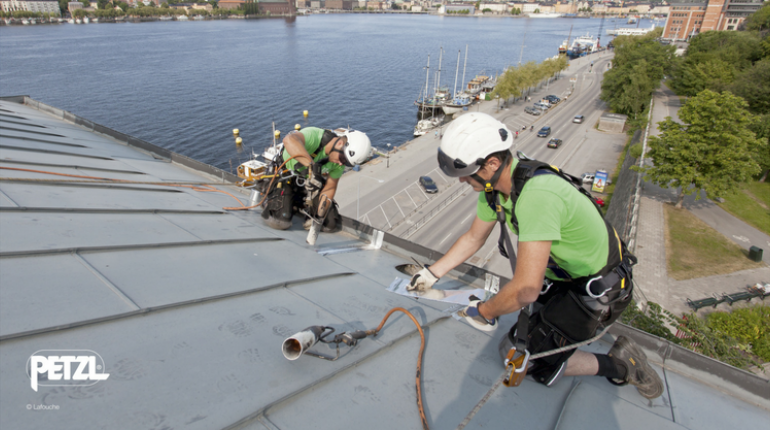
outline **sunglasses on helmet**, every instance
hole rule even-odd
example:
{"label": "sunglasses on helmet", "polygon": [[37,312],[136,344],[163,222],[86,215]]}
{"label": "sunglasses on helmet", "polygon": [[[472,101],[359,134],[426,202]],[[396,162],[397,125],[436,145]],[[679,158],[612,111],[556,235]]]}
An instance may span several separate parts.
{"label": "sunglasses on helmet", "polygon": [[477,161],[469,165],[458,158],[452,158],[445,153],[439,148],[438,151],[438,162],[441,169],[445,174],[451,177],[456,177],[469,176],[475,173],[479,170],[483,160],[481,160],[481,164]]}

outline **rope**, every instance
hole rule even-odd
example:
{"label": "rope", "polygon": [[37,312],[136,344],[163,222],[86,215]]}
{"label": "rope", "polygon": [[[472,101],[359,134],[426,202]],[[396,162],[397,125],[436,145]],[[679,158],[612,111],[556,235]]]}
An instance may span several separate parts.
{"label": "rope", "polygon": [[407,310],[401,307],[397,307],[390,310],[385,316],[379,325],[374,331],[374,336],[381,330],[385,323],[392,314],[397,311],[405,313],[415,324],[419,332],[421,339],[421,344],[418,357],[416,373],[416,382],[417,404],[423,429],[425,430],[429,430],[427,419],[425,415],[421,387],[421,369],[425,344],[425,338],[423,330],[416,318]]}
{"label": "rope", "polygon": [[[489,399],[493,393],[497,390],[509,372],[506,369],[491,388],[474,407],[460,424],[456,428],[456,430],[462,430]],[[546,351],[536,354],[530,356],[529,360],[532,360],[545,357],[567,351],[589,344],[599,339],[605,335],[611,326],[609,325],[597,335],[587,340],[574,344],[552,350]]]}

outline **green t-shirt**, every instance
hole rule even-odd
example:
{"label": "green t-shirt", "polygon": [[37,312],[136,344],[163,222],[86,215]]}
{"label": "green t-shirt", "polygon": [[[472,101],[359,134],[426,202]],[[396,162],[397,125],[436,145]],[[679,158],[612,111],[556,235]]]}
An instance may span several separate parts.
{"label": "green t-shirt", "polygon": [[[511,200],[500,196],[507,223],[510,229],[517,235],[520,242],[535,241],[551,241],[551,257],[560,267],[568,272],[573,279],[590,275],[599,272],[606,264],[608,256],[608,240],[607,231],[604,221],[592,202],[565,180],[555,175],[546,174],[531,178],[524,187],[516,205],[516,214],[520,231],[514,229],[511,220]],[[484,221],[496,221],[496,213],[488,206],[484,192],[480,192],[477,206],[477,216]],[[550,270],[546,270],[546,278],[559,280]],[[515,158],[511,168],[511,175],[518,162]]]}
{"label": "green t-shirt", "polygon": [[[306,127],[298,132],[302,133],[305,139],[305,148],[311,156],[318,151],[313,160],[315,162],[328,157],[324,148],[320,148],[321,144],[321,140],[325,130],[317,127]],[[334,179],[340,178],[344,172],[345,167],[336,163],[328,162],[322,166],[322,173]],[[286,168],[294,170],[298,163],[297,159],[293,159],[286,164]],[[291,158],[291,155],[284,149],[282,156],[284,160]],[[299,169],[300,171],[308,169],[300,164]]]}

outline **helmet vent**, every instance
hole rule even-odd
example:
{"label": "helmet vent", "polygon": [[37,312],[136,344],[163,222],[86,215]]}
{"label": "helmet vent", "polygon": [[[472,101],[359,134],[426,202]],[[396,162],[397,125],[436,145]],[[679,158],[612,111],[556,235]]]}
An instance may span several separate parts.
{"label": "helmet vent", "polygon": [[502,128],[498,130],[501,137],[502,141],[506,141],[508,136],[508,132],[506,129]]}

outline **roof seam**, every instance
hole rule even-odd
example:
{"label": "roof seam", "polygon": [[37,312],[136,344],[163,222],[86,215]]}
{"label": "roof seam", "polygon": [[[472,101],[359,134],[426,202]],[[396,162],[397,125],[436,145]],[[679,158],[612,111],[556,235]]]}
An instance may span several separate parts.
{"label": "roof seam", "polygon": [[[5,212],[25,212],[58,213],[62,212],[67,213],[100,214],[185,214],[208,215],[224,215],[229,213],[224,211],[216,211],[210,210],[204,211],[184,210],[162,209],[104,209],[82,208],[46,207],[24,207],[16,205],[19,207],[0,207],[0,213]],[[0,189],[1,194],[3,189]],[[2,194],[7,197],[7,194]]]}
{"label": "roof seam", "polygon": [[59,137],[65,137],[67,136],[51,133],[50,133],[35,131],[20,129],[9,127],[0,126],[0,129],[5,130],[18,131],[16,132],[28,133],[46,135],[54,136]]}
{"label": "roof seam", "polygon": [[69,156],[102,160],[111,161],[116,161],[115,159],[107,157],[97,156],[82,154],[60,151],[48,150],[36,148],[31,148],[21,147],[9,145],[0,145],[0,149],[9,149],[28,152],[32,152],[52,154]]}
{"label": "roof seam", "polygon": [[325,280],[340,277],[348,276],[354,274],[349,272],[344,272],[340,273],[332,274],[287,282],[283,282],[255,288],[178,302],[163,305],[146,307],[132,311],[96,318],[21,332],[4,335],[0,336],[0,343],[11,340],[30,337],[47,334],[53,332],[68,330],[108,322],[117,321],[151,313],[167,311],[229,299],[270,290],[296,284],[300,284]]}
{"label": "roof seam", "polygon": [[147,175],[147,173],[136,170],[128,170],[94,167],[79,165],[73,165],[34,162],[18,160],[0,160],[0,163],[26,165],[36,166],[68,168],[83,170],[88,170],[110,172],[130,174],[136,174]]}
{"label": "roof seam", "polygon": [[[359,359],[347,364],[340,368],[305,386],[285,395],[286,396],[269,403],[256,411],[222,429],[223,430],[233,430],[259,419],[261,415],[268,419],[267,412],[271,409],[291,399],[304,393],[308,390],[315,388],[343,373],[351,369],[359,367],[362,363],[378,356],[385,351],[419,333],[416,328],[407,332],[385,344],[380,343],[382,347]],[[423,326],[424,329],[428,328],[441,321],[449,319],[449,316],[441,316]]]}
{"label": "roof seam", "polygon": [[78,253],[73,253],[74,256],[80,263],[103,283],[125,303],[136,309],[141,309],[141,307],[123,291],[103,274],[86,260]]}
{"label": "roof seam", "polygon": [[156,249],[197,246],[205,246],[227,244],[235,244],[255,242],[263,242],[284,241],[285,239],[278,237],[269,237],[265,238],[248,238],[192,241],[157,243],[109,246],[78,247],[41,250],[14,251],[0,252],[0,259],[5,258],[9,258],[74,253],[78,254],[91,253],[112,252],[131,251],[145,249]]}

